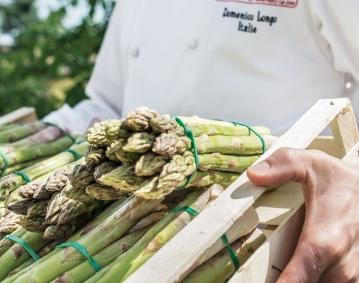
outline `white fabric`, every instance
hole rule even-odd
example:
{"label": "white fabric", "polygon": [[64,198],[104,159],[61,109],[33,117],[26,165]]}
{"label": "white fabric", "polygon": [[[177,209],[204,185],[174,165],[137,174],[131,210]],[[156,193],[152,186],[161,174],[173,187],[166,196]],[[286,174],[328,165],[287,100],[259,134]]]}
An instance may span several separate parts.
{"label": "white fabric", "polygon": [[[226,120],[238,120],[251,124],[266,124],[276,133],[281,133],[286,129],[320,98],[339,97],[345,95],[345,78],[352,78],[352,90],[359,80],[359,0],[353,0],[234,0],[170,0],[118,0],[112,19],[86,91],[92,101],[72,111],[66,106],[51,116],[53,120],[66,125],[72,130],[84,130],[94,117],[112,116],[114,112],[120,117],[138,106],[146,105],[164,113],[201,116]],[[90,111],[85,108],[101,101],[110,110],[92,105]],[[76,125],[69,124],[70,115],[76,115]],[[355,111],[359,114],[359,104]],[[280,5],[285,2],[289,7]]]}

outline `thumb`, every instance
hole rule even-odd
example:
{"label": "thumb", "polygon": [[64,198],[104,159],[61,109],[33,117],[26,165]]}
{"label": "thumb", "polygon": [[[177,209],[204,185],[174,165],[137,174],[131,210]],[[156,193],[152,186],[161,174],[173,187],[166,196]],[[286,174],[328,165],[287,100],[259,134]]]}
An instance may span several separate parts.
{"label": "thumb", "polygon": [[285,148],[286,149],[280,149],[275,152],[268,158],[264,161],[257,164],[251,167],[247,170],[247,174],[249,178],[255,185],[260,186],[265,186],[276,187],[288,182],[289,181],[304,183],[306,182],[307,170],[312,165],[304,150],[289,149]]}

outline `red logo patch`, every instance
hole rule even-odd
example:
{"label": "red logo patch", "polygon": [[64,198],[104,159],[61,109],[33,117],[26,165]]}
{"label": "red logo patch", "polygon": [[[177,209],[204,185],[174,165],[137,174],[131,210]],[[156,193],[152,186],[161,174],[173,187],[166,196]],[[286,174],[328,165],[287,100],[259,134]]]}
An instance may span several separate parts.
{"label": "red logo patch", "polygon": [[235,2],[249,4],[254,4],[265,5],[276,6],[280,7],[293,8],[297,7],[298,3],[298,0],[216,0],[219,2]]}

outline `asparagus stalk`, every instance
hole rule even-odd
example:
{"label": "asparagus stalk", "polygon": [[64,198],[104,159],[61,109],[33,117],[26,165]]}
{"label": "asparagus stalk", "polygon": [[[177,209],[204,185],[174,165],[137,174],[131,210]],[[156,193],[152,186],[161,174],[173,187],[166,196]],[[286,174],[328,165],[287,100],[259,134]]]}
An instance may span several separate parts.
{"label": "asparagus stalk", "polygon": [[[62,152],[50,158],[44,160],[32,166],[22,170],[32,180],[53,170],[61,167],[69,163],[74,161],[75,159],[74,155],[68,152]],[[7,176],[0,181],[0,192],[3,198],[9,193],[20,186],[24,185],[24,181],[22,177],[14,174],[10,174],[12,175]],[[71,147],[71,149],[79,153],[80,155],[84,153],[87,147],[87,143],[82,143],[80,144],[76,144]]]}
{"label": "asparagus stalk", "polygon": [[[179,117],[184,122],[186,126],[192,130],[194,136],[199,136],[205,134],[212,136],[213,135],[238,136],[242,136],[253,135],[247,126],[235,125],[234,123],[215,120],[210,120],[197,117],[193,116],[194,117]],[[182,127],[169,115],[160,115],[150,120],[151,126],[154,132],[159,133],[164,133],[170,131],[174,131],[180,136],[184,136],[184,131]],[[260,126],[251,127],[257,132],[262,135],[269,135],[270,131],[268,128]]]}
{"label": "asparagus stalk", "polygon": [[0,143],[10,143],[19,140],[36,132],[46,127],[45,123],[39,122],[32,122],[34,123],[27,124],[6,130],[0,132]]}
{"label": "asparagus stalk", "polygon": [[[12,241],[5,238],[0,241],[0,256],[6,252],[13,244],[13,242]],[[26,230],[21,227],[19,227],[12,233],[10,234],[18,237],[20,237],[26,233]]]}
{"label": "asparagus stalk", "polygon": [[[155,212],[144,218],[142,221],[146,223],[146,225],[140,229],[136,229],[120,239],[102,250],[92,257],[104,267],[112,262],[119,256],[125,252],[133,246],[150,228],[154,223],[159,221],[163,217],[164,213],[159,212]],[[72,283],[79,282],[83,282],[96,273],[91,266],[87,262],[83,262],[59,277],[52,282]]]}
{"label": "asparagus stalk", "polygon": [[[0,280],[2,280],[14,269],[26,261],[30,256],[24,248],[15,242],[0,258]],[[47,244],[49,242],[42,238],[41,234],[30,232],[26,232],[21,238],[26,241],[34,251],[37,251]]]}
{"label": "asparagus stalk", "polygon": [[[256,136],[225,136],[221,135],[211,136],[205,134],[195,138],[195,141],[197,148],[199,154],[214,153],[237,155],[257,155],[263,153],[263,145],[261,140]],[[179,137],[172,132],[164,133],[157,137],[153,145],[152,151],[160,155],[173,155],[177,153],[182,153],[191,148],[191,141],[186,137]],[[263,135],[262,137],[266,147],[269,148],[277,139],[276,137],[269,135]]]}
{"label": "asparagus stalk", "polygon": [[[126,197],[115,202],[110,205],[101,213],[93,219],[83,227],[76,232],[68,241],[77,241],[81,238],[86,236],[88,234],[94,229],[95,229],[101,224],[109,217],[117,211],[123,206],[126,205]],[[32,269],[33,265],[25,268],[14,275],[6,279],[4,282],[14,282],[18,278],[30,271]],[[55,249],[54,251],[43,257],[39,259],[36,263],[36,265],[39,265],[46,261],[58,253],[63,251],[59,249]],[[0,243],[0,253],[1,251],[1,241]]]}
{"label": "asparagus stalk", "polygon": [[46,158],[39,158],[41,159],[37,159],[24,162],[16,164],[7,168],[4,172],[4,176],[6,176],[10,174],[21,170],[25,168],[29,167],[38,163],[44,160]]}
{"label": "asparagus stalk", "polygon": [[[118,257],[113,266],[99,282],[123,282],[127,274],[133,272],[175,235],[179,231],[193,218],[186,212],[184,212],[179,214],[173,213],[168,214],[142,237],[130,250]],[[201,211],[209,201],[211,194],[210,190],[203,192],[196,191],[187,196],[185,200],[180,203],[178,207],[184,207],[186,206],[191,207],[198,211]]]}
{"label": "asparagus stalk", "polygon": [[[9,166],[19,163],[40,158],[56,154],[65,149],[71,146],[72,142],[72,139],[68,137],[64,137],[49,143],[37,145],[21,147],[14,151],[7,154]],[[0,162],[0,167],[3,168],[4,164],[2,159]]]}
{"label": "asparagus stalk", "polygon": [[[224,283],[232,276],[235,271],[235,268],[231,260],[230,256],[225,249],[223,252],[209,260],[187,276],[182,282],[185,283],[195,283],[199,282],[208,283]],[[243,264],[250,256],[265,240],[265,236],[263,232],[257,229],[250,235],[243,240],[239,240],[233,245],[233,249],[234,249],[241,264]]]}
{"label": "asparagus stalk", "polygon": [[260,157],[256,155],[250,156],[225,155],[218,153],[213,153],[211,154],[207,154],[199,155],[199,162],[200,160],[199,170],[204,171],[212,170],[228,172],[239,173],[243,173],[249,167]]}
{"label": "asparagus stalk", "polygon": [[20,140],[17,141],[9,144],[4,147],[2,147],[2,149],[5,153],[9,153],[15,150],[20,147],[37,145],[46,143],[51,142],[58,139],[63,136],[63,134],[61,130],[55,127],[48,127],[41,130],[40,131]]}
{"label": "asparagus stalk", "polygon": [[[133,198],[128,199],[124,205],[104,221],[103,221],[102,225],[98,226],[92,230],[86,235],[77,240],[81,244],[86,247],[89,253],[93,255],[108,245],[120,238],[142,217],[155,209],[162,201],[147,201],[139,199],[131,197]],[[57,253],[38,264],[33,265],[31,271],[26,272],[17,278],[17,282],[43,282],[47,282],[54,279],[63,273],[71,269],[83,261],[85,260],[78,252],[71,248],[66,248]]]}

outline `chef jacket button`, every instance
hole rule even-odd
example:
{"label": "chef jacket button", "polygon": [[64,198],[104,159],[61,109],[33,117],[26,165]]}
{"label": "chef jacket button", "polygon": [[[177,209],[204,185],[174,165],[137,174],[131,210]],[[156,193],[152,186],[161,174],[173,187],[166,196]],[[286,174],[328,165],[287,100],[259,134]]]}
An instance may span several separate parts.
{"label": "chef jacket button", "polygon": [[188,45],[188,47],[187,45],[188,49],[194,50],[198,48],[198,41],[197,39],[193,39]]}
{"label": "chef jacket button", "polygon": [[137,48],[133,48],[130,52],[131,56],[134,58],[138,58],[140,54],[140,52],[139,48],[135,47]]}

